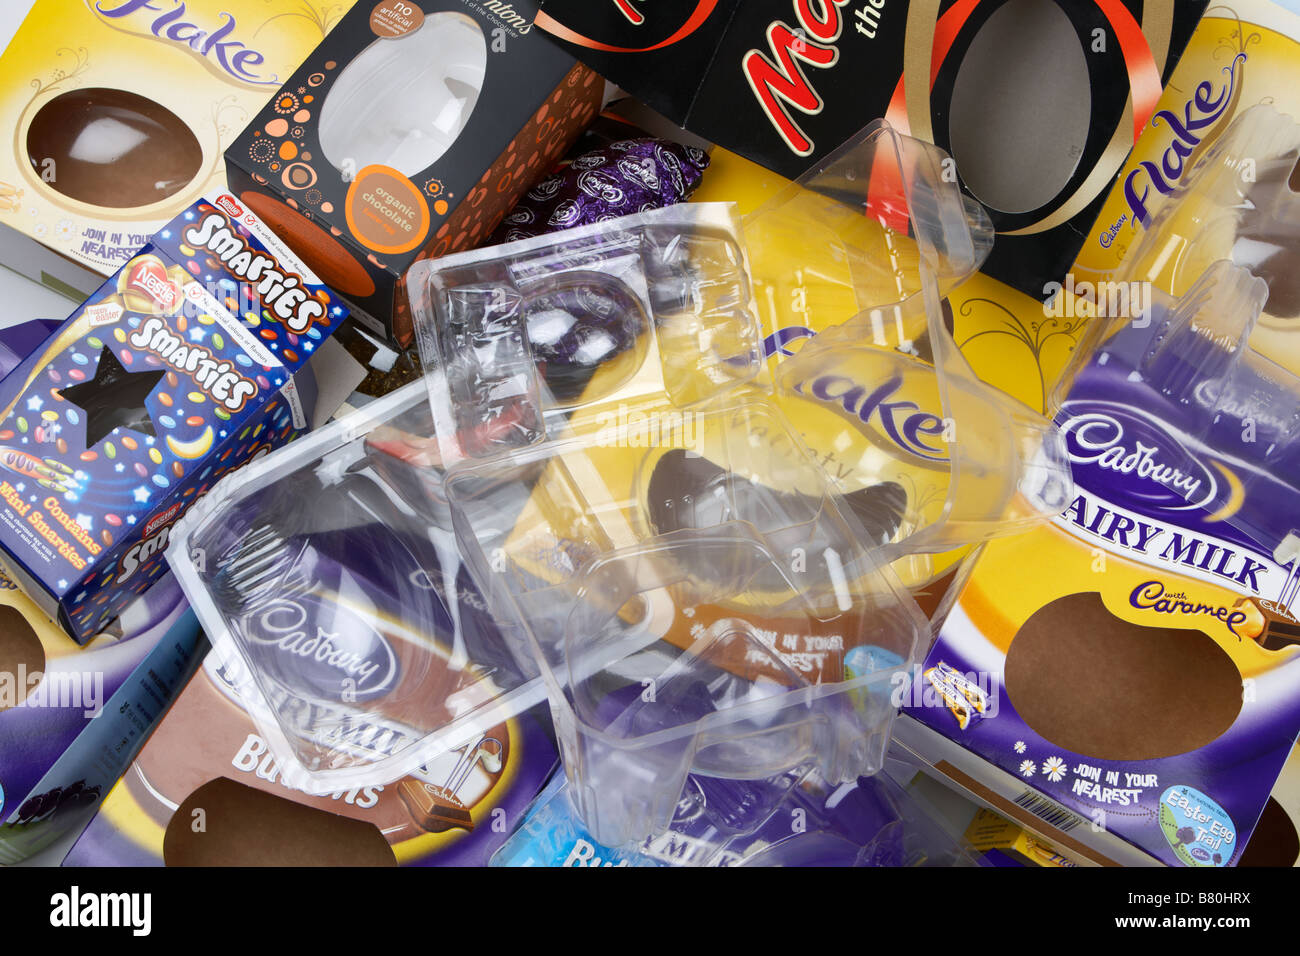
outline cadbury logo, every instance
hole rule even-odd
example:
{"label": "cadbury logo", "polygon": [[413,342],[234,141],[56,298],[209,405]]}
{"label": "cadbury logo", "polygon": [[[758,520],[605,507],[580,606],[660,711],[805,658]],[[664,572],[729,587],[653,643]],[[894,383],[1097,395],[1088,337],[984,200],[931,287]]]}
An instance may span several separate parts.
{"label": "cadbury logo", "polygon": [[[313,662],[335,675],[337,679],[315,674],[315,690],[350,700],[366,699],[384,692],[395,682],[398,672],[398,661],[387,641],[373,629],[356,617],[335,618],[335,623],[352,623],[354,628],[341,627],[337,632],[328,631],[313,620],[309,623],[309,613],[301,603],[287,599],[281,599],[261,609],[256,616],[256,628],[250,628],[247,637],[250,643],[268,646],[304,661]],[[292,670],[301,679],[311,679],[311,675],[296,667]],[[311,624],[315,624],[313,636]]]}
{"label": "cadbury logo", "polygon": [[1170,195],[1186,170],[1185,163],[1215,123],[1229,107],[1238,77],[1236,67],[1247,59],[1245,53],[1238,53],[1224,70],[1228,81],[1216,94],[1210,81],[1202,81],[1184,104],[1181,116],[1170,110],[1159,110],[1152,117],[1151,124],[1154,129],[1163,121],[1175,137],[1156,162],[1144,159],[1125,177],[1124,194],[1131,211],[1134,224],[1149,225],[1148,201],[1152,188],[1162,195]]}
{"label": "cadbury logo", "polygon": [[1072,463],[1094,465],[1098,468],[1143,479],[1161,486],[1182,500],[1191,502],[1204,485],[1207,491],[1195,504],[1210,500],[1215,492],[1216,485],[1209,472],[1190,458],[1179,467],[1161,461],[1159,446],[1153,442],[1147,443],[1135,437],[1130,444],[1126,439],[1124,426],[1117,418],[1101,413],[1091,413],[1071,417],[1060,428],[1067,441],[1069,457]]}
{"label": "cadbury logo", "polygon": [[746,52],[741,61],[742,71],[762,110],[790,150],[801,157],[813,153],[814,144],[792,116],[790,107],[812,117],[821,114],[825,103],[813,87],[801,63],[821,69],[831,68],[838,60],[838,49],[834,44],[841,35],[843,24],[840,8],[846,6],[851,0],[793,0],[797,29],[781,21],[771,21],[766,32],[771,57],[754,48]]}
{"label": "cadbury logo", "polygon": [[942,444],[934,443],[933,438],[943,442],[949,424],[943,417],[922,410],[914,401],[892,398],[903,386],[902,376],[893,376],[873,390],[843,375],[826,375],[795,385],[796,392],[839,407],[869,427],[873,422],[896,445],[905,451],[927,461],[948,462],[948,456]]}
{"label": "cadbury logo", "polygon": [[200,57],[215,63],[219,68],[232,77],[246,83],[260,85],[279,85],[278,75],[264,76],[256,71],[266,62],[263,54],[232,38],[236,25],[234,15],[224,11],[219,14],[221,22],[215,29],[208,29],[186,19],[187,10],[185,2],[175,2],[169,10],[156,4],[150,0],[122,0],[116,3],[98,0],[93,8],[101,17],[111,20],[120,20],[138,13],[153,17],[149,30],[153,37],[187,47]]}

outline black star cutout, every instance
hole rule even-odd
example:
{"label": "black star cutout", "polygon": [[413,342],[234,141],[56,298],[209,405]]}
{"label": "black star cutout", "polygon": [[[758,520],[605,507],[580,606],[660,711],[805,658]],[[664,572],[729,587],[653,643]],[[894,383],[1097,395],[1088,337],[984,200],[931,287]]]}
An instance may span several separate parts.
{"label": "black star cutout", "polygon": [[131,373],[126,371],[108,346],[103,346],[94,379],[61,389],[61,395],[86,414],[86,449],[91,448],[119,426],[150,436],[156,436],[155,424],[143,403],[166,372],[158,371]]}

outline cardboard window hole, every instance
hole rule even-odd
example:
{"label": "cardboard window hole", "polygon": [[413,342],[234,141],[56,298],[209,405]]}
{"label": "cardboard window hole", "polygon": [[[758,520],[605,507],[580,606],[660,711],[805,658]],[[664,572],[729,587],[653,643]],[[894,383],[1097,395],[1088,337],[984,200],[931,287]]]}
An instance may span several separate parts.
{"label": "cardboard window hole", "polygon": [[54,191],[74,200],[103,208],[121,209],[143,207],[168,199],[191,184],[203,163],[203,150],[194,134],[179,116],[159,103],[130,91],[101,88],[70,90],[53,98],[38,110],[27,129],[26,148],[33,172]]}
{"label": "cardboard window hole", "polygon": [[1274,798],[1270,797],[1265,806],[1239,861],[1237,866],[1250,867],[1295,867],[1300,860],[1300,837],[1295,824],[1286,811]]}
{"label": "cardboard window hole", "polygon": [[162,847],[166,866],[396,866],[396,860],[390,846],[376,826],[300,804],[222,777],[204,784],[189,795],[176,810],[167,825]]}
{"label": "cardboard window hole", "polygon": [[427,16],[420,27],[397,38],[379,37],[345,67],[322,104],[318,132],[324,157],[340,171],[353,174],[374,164],[390,167],[409,177],[431,166],[455,143],[477,103],[487,66],[487,46],[480,24],[465,14],[442,12]]}
{"label": "cardboard window hole", "polygon": [[1011,0],[992,14],[971,42],[956,73],[949,112],[950,150],[961,178],[977,199],[991,209],[1012,214],[1026,213],[1045,206],[1059,194],[1077,170],[1089,134],[1092,104],[1089,69],[1085,51],[1069,17],[1054,0]]}
{"label": "cardboard window hole", "polygon": [[11,692],[0,693],[0,712],[19,705],[37,685],[29,681],[32,675],[43,674],[45,666],[44,648],[31,625],[18,610],[10,606],[0,606],[0,680],[12,681]]}
{"label": "cardboard window hole", "polygon": [[1147,627],[1125,621],[1110,613],[1097,592],[1062,597],[1037,610],[1018,631],[1008,649],[1005,666],[1005,690],[1011,705],[1028,726],[1051,743],[1078,754],[1104,760],[1143,760],[1170,757],[1206,746],[1231,727],[1241,709],[1242,677],[1231,659],[1208,634],[1196,630]]}

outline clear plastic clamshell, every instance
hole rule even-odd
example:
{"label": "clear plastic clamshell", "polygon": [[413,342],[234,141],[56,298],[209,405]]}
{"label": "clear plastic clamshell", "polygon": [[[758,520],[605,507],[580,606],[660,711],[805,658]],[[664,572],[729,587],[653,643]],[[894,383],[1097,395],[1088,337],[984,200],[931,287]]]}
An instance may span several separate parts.
{"label": "clear plastic clamshell", "polygon": [[979,268],[992,245],[993,231],[985,212],[960,192],[944,152],[877,121],[747,218],[743,226],[775,381],[776,401],[796,425],[843,495],[873,488],[891,507],[863,519],[908,585],[921,585],[945,573],[968,545],[1018,530],[1058,513],[1070,500],[1070,475],[1060,435],[1046,418],[979,379],[958,349],[940,297]]}
{"label": "clear plastic clamshell", "polygon": [[[445,488],[458,541],[475,581],[503,620],[516,624],[544,679],[574,800],[594,836],[613,847],[633,844],[668,826],[689,773],[748,780],[815,765],[826,779],[842,783],[879,769],[895,709],[890,698],[896,675],[914,661],[927,626],[916,605],[874,554],[876,544],[768,395],[743,247],[729,207],[702,205],[666,210],[429,262],[429,301],[414,311],[446,470]],[[601,332],[602,302],[617,298],[623,361],[608,361],[585,381],[578,402],[565,393],[564,365],[538,353],[576,322]],[[863,489],[861,508],[887,507],[875,489]],[[511,522],[498,519],[522,493],[529,501]]]}
{"label": "clear plastic clamshell", "polygon": [[536,676],[517,667],[528,658],[508,650],[488,608],[461,563],[441,491],[441,477],[424,384],[417,382],[250,465],[201,499],[173,530],[168,558],[213,645],[242,681],[237,692],[275,756],[286,785],[318,795],[417,774],[426,760],[466,743],[545,697]]}
{"label": "clear plastic clamshell", "polygon": [[[260,461],[218,486],[176,526],[169,558],[218,650],[244,665],[240,693],[291,785],[315,794],[396,779],[545,697],[549,699],[573,799],[594,836],[609,846],[631,846],[668,826],[688,777],[760,780],[813,768],[831,787],[879,770],[895,711],[891,692],[929,637],[929,626],[894,570],[921,581],[935,569],[899,560],[975,541],[1053,511],[1067,497],[1068,476],[1051,428],[971,375],[943,324],[939,292],[977,267],[988,246],[987,228],[942,177],[940,156],[878,124],[743,227],[728,204],[684,205],[416,264],[407,279],[426,379]],[[773,368],[764,357],[789,319],[771,308],[789,292],[789,302],[828,300],[824,332]],[[770,266],[753,282],[750,254]]]}
{"label": "clear plastic clamshell", "polygon": [[1095,286],[1093,306],[1099,318],[1060,387],[1060,402],[1094,387],[1091,381],[1117,369],[1129,372],[1117,401],[1157,421],[1191,452],[1215,464],[1198,505],[1212,514],[1212,521],[1237,528],[1272,551],[1278,565],[1292,570],[1274,605],[1283,611],[1300,599],[1300,331],[1300,124],[1264,104],[1243,112],[1191,168],[1179,186],[1167,196],[1148,196],[1151,215],[1145,233],[1116,272]]}

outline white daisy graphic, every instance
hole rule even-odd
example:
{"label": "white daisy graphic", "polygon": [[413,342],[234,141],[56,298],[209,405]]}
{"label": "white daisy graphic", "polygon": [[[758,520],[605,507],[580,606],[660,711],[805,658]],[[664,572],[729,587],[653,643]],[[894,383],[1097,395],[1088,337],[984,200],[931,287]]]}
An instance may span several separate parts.
{"label": "white daisy graphic", "polygon": [[1031,760],[1023,760],[1019,767],[1019,773],[1024,777],[1028,778],[1033,776],[1037,770],[1036,764]]}
{"label": "white daisy graphic", "polygon": [[1014,749],[1017,754],[1023,754],[1026,750],[1026,745],[1024,741],[1016,741],[1014,745]]}
{"label": "white daisy graphic", "polygon": [[34,234],[39,238],[43,238],[46,234],[48,230],[45,223],[38,223],[34,228]]}
{"label": "white daisy graphic", "polygon": [[65,241],[72,239],[75,233],[74,223],[68,219],[63,219],[56,225],[56,233],[58,238]]}
{"label": "white daisy graphic", "polygon": [[1052,782],[1058,782],[1063,779],[1066,773],[1066,763],[1058,756],[1051,756],[1044,761],[1042,767],[1043,774]]}

